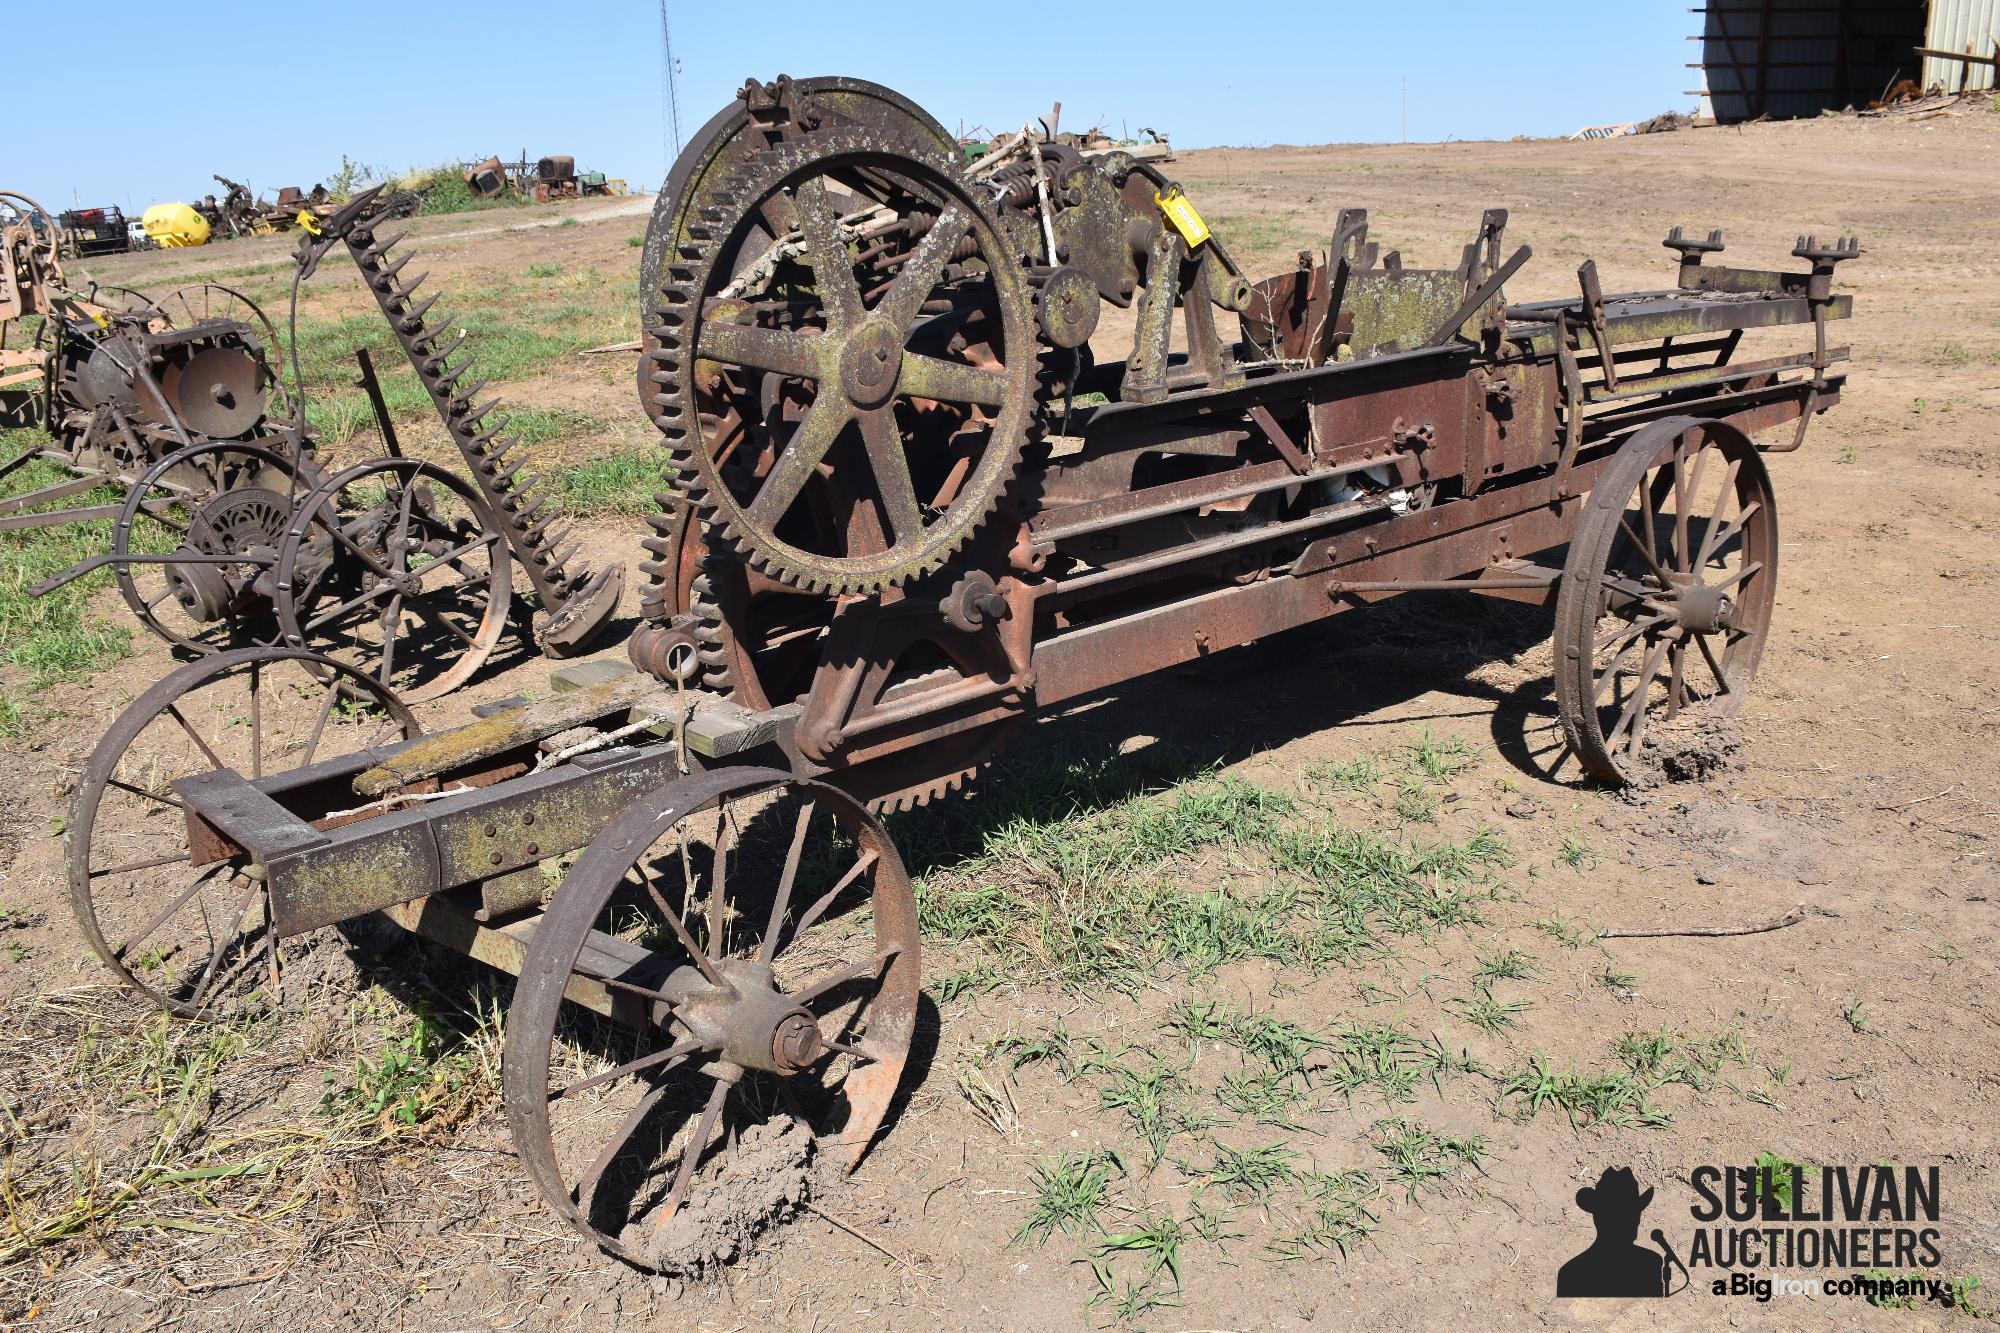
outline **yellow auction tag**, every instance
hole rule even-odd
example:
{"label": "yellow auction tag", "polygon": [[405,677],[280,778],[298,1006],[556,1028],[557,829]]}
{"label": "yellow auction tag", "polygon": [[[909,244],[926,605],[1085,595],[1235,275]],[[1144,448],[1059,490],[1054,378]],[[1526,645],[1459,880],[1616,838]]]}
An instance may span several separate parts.
{"label": "yellow auction tag", "polygon": [[315,215],[307,210],[301,210],[294,221],[303,230],[314,236],[320,236],[322,230]]}
{"label": "yellow auction tag", "polygon": [[1181,236],[1191,250],[1197,248],[1212,235],[1207,226],[1177,183],[1171,186],[1164,195],[1156,193],[1155,200],[1169,222]]}

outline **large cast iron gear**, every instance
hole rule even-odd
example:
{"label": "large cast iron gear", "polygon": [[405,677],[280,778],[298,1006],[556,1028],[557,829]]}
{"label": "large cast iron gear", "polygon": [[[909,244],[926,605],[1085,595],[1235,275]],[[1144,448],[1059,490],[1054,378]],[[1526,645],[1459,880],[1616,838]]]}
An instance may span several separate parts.
{"label": "large cast iron gear", "polygon": [[[748,79],[733,101],[699,129],[674,163],[655,203],[641,251],[640,314],[642,350],[648,354],[658,345],[654,327],[663,259],[688,243],[687,228],[702,208],[713,204],[713,191],[756,154],[823,127],[861,127],[934,146],[943,153],[956,151],[956,139],[922,108],[895,91],[868,81],[842,76],[793,79],[783,75],[768,83]],[[659,640],[668,620],[688,609],[679,604],[675,567],[683,524],[677,497],[664,496],[659,510],[647,517],[652,533],[641,542],[651,558],[640,567],[651,577],[641,596],[639,639]],[[656,391],[649,354],[638,360],[637,384],[643,411],[652,416]],[[733,263],[747,263],[775,238],[775,221],[767,219],[762,234],[747,236]]]}
{"label": "large cast iron gear", "polygon": [[[869,81],[840,76],[793,79],[783,76],[769,83],[748,80],[732,102],[703,125],[676,159],[655,202],[641,254],[641,326],[649,347],[664,258],[686,242],[686,228],[699,208],[712,202],[712,190],[754,154],[823,126],[863,127],[931,145],[941,152],[953,152],[957,141],[933,117],[901,94]],[[641,375],[641,406],[651,415],[653,386]]]}
{"label": "large cast iron gear", "polygon": [[[944,564],[986,519],[1014,474],[1034,409],[1036,351],[1031,287],[1000,221],[947,155],[871,131],[834,130],[811,134],[756,156],[718,189],[667,272],[654,327],[654,412],[685,486],[723,547],[801,592],[867,593],[904,583]],[[848,541],[839,553],[805,550],[783,539],[777,528],[821,467],[868,476],[880,535],[871,548]],[[722,264],[753,217],[779,199],[789,205],[801,238],[796,254],[775,263],[787,280],[779,302],[715,299],[732,275]],[[879,235],[865,260],[856,259],[826,186],[829,180],[858,193],[857,179],[878,184],[901,205],[907,248],[888,254],[897,237]],[[769,448],[753,494],[738,493],[724,474],[724,458],[753,444]],[[772,411],[739,414],[736,431],[717,439],[732,375],[755,377],[748,390]],[[942,447],[912,457],[911,446],[941,407],[956,409],[946,443],[957,441],[957,467]],[[976,350],[992,364],[977,364],[950,350],[960,327],[988,322]],[[784,392],[809,380],[815,392],[797,423],[785,419]],[[800,294],[810,292],[818,323],[801,323]],[[865,294],[857,266],[880,283]],[[743,321],[785,317],[791,327]]]}

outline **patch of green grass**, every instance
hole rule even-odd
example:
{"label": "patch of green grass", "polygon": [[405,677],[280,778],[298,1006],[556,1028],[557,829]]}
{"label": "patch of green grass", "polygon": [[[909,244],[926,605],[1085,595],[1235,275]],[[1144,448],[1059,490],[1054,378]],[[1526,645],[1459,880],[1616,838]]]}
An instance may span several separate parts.
{"label": "patch of green grass", "polygon": [[1479,1067],[1465,1055],[1453,1056],[1434,1035],[1423,1039],[1396,1024],[1337,1025],[1329,1034],[1330,1067],[1324,1076],[1328,1084],[1350,1099],[1371,1092],[1390,1105],[1414,1100],[1419,1088],[1427,1084],[1441,1094],[1444,1077],[1475,1071]]}
{"label": "patch of green grass", "polygon": [[546,263],[531,264],[527,272],[531,278],[542,279],[557,277],[563,273],[563,268],[560,264]]}
{"label": "patch of green grass", "polygon": [[1056,1230],[1073,1236],[1104,1230],[1097,1215],[1108,1199],[1115,1181],[1127,1173],[1122,1159],[1114,1151],[1099,1149],[1086,1153],[1065,1152],[1040,1158],[1031,1170],[1037,1199],[1013,1240],[1041,1246]]}
{"label": "patch of green grass", "polygon": [[[89,675],[130,653],[133,631],[128,624],[103,618],[91,610],[92,599],[115,581],[113,571],[104,567],[41,598],[28,595],[28,587],[83,560],[110,550],[113,522],[96,520],[37,530],[28,529],[0,532],[0,662],[20,669],[26,676],[25,689],[0,691],[0,738],[24,735],[39,714],[32,695],[52,684]],[[17,494],[69,479],[70,474],[53,461],[37,459],[8,477],[8,493]],[[0,458],[11,458],[26,450],[49,446],[50,438],[37,431],[0,432]],[[117,488],[101,487],[82,495],[66,497],[51,504],[55,509],[114,503],[124,498]]]}
{"label": "patch of green grass", "polygon": [[1477,762],[1478,749],[1458,736],[1438,738],[1426,726],[1411,749],[1411,760],[1419,771],[1433,783],[1446,783],[1458,773]]}
{"label": "patch of green grass", "polygon": [[1018,1035],[1010,1035],[994,1040],[988,1047],[988,1056],[1003,1054],[1009,1056],[1012,1070],[1017,1071],[1030,1064],[1051,1063],[1066,1077],[1074,1072],[1073,1038],[1064,1025],[1058,1022],[1039,1037],[1034,1038]]}
{"label": "patch of green grass", "polygon": [[[1475,882],[1507,856],[1497,837],[1482,831],[1462,842],[1412,844],[1306,818],[1291,798],[1233,777],[1195,781],[1158,795],[1114,796],[1099,807],[1052,819],[1042,810],[999,811],[1000,819],[980,833],[981,851],[918,884],[921,920],[925,928],[957,940],[977,939],[1010,960],[1069,986],[1127,983],[1169,960],[1198,973],[1247,956],[1310,966],[1349,960],[1382,931],[1408,933],[1473,922],[1492,888]],[[1171,871],[1192,860],[1216,856],[1248,863],[1249,875],[1197,890]],[[1003,800],[1019,791],[994,784]]]}
{"label": "patch of green grass", "polygon": [[1529,923],[1531,927],[1548,935],[1555,941],[1572,950],[1579,948],[1583,940],[1583,929],[1576,923],[1565,918],[1558,912],[1552,912],[1549,916]]}
{"label": "patch of green grass", "polygon": [[[1180,1248],[1189,1234],[1184,1223],[1169,1212],[1139,1212],[1132,1228],[1106,1236],[1090,1249],[1089,1260],[1099,1288],[1088,1303],[1092,1309],[1107,1302],[1114,1317],[1125,1322],[1151,1310],[1177,1303],[1169,1299],[1181,1290]],[[1139,1279],[1124,1278],[1114,1270],[1114,1260],[1136,1256],[1145,1268]]]}
{"label": "patch of green grass", "polygon": [[1584,868],[1591,856],[1591,849],[1581,836],[1567,830],[1562,836],[1560,847],[1555,857],[1555,863],[1560,864],[1580,873]]}
{"label": "patch of green grass", "polygon": [[1636,990],[1639,978],[1635,973],[1623,971],[1614,964],[1607,966],[1598,973],[1597,979],[1609,989],[1622,994],[1627,994]]}
{"label": "patch of green grass", "polygon": [[1654,1094],[1670,1086],[1682,1086],[1703,1094],[1717,1086],[1724,1067],[1747,1064],[1749,1058],[1741,1036],[1732,1030],[1708,1039],[1696,1039],[1678,1030],[1662,1029],[1650,1033],[1625,1033],[1615,1045],[1622,1068],[1596,1071],[1555,1071],[1539,1053],[1503,1082],[1500,1098],[1503,1105],[1512,1099],[1516,1118],[1529,1121],[1545,1107],[1561,1108],[1574,1127],[1597,1123],[1661,1128],[1671,1122],[1672,1114],[1653,1103]]}
{"label": "patch of green grass", "polygon": [[1413,777],[1399,779],[1392,807],[1397,817],[1407,822],[1432,823],[1437,820],[1441,807],[1440,798],[1421,781]]}
{"label": "patch of green grass", "polygon": [[1149,1150],[1152,1164],[1162,1161],[1169,1143],[1176,1137],[1198,1132],[1214,1122],[1193,1108],[1193,1087],[1185,1080],[1185,1071],[1167,1064],[1157,1056],[1150,1056],[1138,1067],[1103,1059],[1088,1067],[1109,1077],[1099,1094],[1099,1109],[1120,1112]]}
{"label": "patch of green grass", "polygon": [[1850,1000],[1842,1009],[1841,1016],[1855,1034],[1866,1034],[1873,1030],[1861,1002],[1858,997]]}
{"label": "patch of green grass", "polygon": [[969,995],[988,993],[998,989],[1006,979],[1002,973],[987,964],[952,971],[937,978],[932,987],[939,1004],[947,1004]]}
{"label": "patch of green grass", "polygon": [[1382,1121],[1375,1126],[1375,1148],[1387,1160],[1386,1172],[1390,1181],[1403,1186],[1409,1201],[1416,1202],[1424,1192],[1440,1190],[1467,1171],[1482,1172],[1487,1143],[1482,1136],[1459,1138],[1442,1135],[1420,1122],[1401,1118]]}
{"label": "patch of green grass", "polygon": [[1370,1234],[1380,1222],[1375,1206],[1381,1189],[1377,1181],[1367,1171],[1353,1170],[1330,1175],[1314,1174],[1304,1178],[1304,1193],[1309,1213],[1302,1226],[1274,1235],[1266,1248],[1279,1261],[1336,1256],[1346,1258],[1352,1245]]}
{"label": "patch of green grass", "polygon": [[[603,419],[567,409],[525,408],[509,412],[506,417],[505,434],[523,445],[536,446],[554,440],[596,433],[605,429],[607,424]],[[653,470],[656,478],[659,472],[656,466]],[[567,474],[571,469],[566,466],[563,470]]]}
{"label": "patch of green grass", "polygon": [[[375,1056],[357,1055],[351,1077],[343,1087],[329,1072],[320,1105],[321,1114],[333,1119],[418,1125],[462,1098],[470,1085],[492,1072],[479,1069],[481,1046],[419,1007],[408,1030],[386,1042]],[[480,1012],[481,1032],[496,1044],[501,1018],[497,1000]]]}
{"label": "patch of green grass", "polygon": [[1382,776],[1381,766],[1374,756],[1363,755],[1345,763],[1331,760],[1314,761],[1305,768],[1305,775],[1309,780],[1368,795]]}
{"label": "patch of green grass", "polygon": [[1516,1017],[1531,1007],[1531,1003],[1523,998],[1502,1002],[1487,994],[1483,993],[1477,996],[1464,998],[1458,1001],[1461,1011],[1468,1022],[1490,1036],[1499,1036],[1506,1030],[1517,1028]]}
{"label": "patch of green grass", "polygon": [[1498,980],[1530,980],[1538,977],[1536,956],[1522,951],[1510,949],[1504,952],[1480,956],[1474,975],[1475,984],[1489,988]]}
{"label": "patch of green grass", "polygon": [[634,234],[626,236],[624,244],[629,248],[638,248],[644,245],[644,235]]}
{"label": "patch of green grass", "polygon": [[1536,1054],[1519,1070],[1505,1079],[1499,1092],[1502,1105],[1512,1098],[1515,1102],[1514,1117],[1524,1123],[1533,1119],[1545,1106],[1561,1109],[1574,1130],[1595,1124],[1664,1128],[1672,1123],[1672,1114],[1653,1105],[1649,1096],[1654,1084],[1626,1069],[1602,1071],[1558,1071],[1550,1067],[1546,1056]]}
{"label": "patch of green grass", "polygon": [[1302,1176],[1296,1165],[1298,1153],[1283,1142],[1277,1142],[1240,1150],[1220,1143],[1214,1143],[1212,1159],[1205,1167],[1181,1164],[1183,1173],[1198,1181],[1198,1188],[1217,1188],[1234,1201],[1267,1200],[1278,1187],[1298,1181]]}

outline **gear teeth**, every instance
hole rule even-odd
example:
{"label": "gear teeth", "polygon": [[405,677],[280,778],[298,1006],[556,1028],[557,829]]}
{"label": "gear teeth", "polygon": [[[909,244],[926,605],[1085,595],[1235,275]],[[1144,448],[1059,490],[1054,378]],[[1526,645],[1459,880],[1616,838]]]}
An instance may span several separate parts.
{"label": "gear teeth", "polygon": [[[470,334],[460,333],[447,348],[420,357],[418,367],[420,373],[431,379],[439,378],[447,367],[448,359],[467,342]],[[415,345],[422,345],[441,335],[439,331],[417,340]]]}
{"label": "gear teeth", "polygon": [[405,334],[413,334],[423,328],[425,317],[443,296],[441,292],[432,295],[419,304],[405,311],[397,321],[397,328]]}
{"label": "gear teeth", "polygon": [[[712,546],[733,553],[776,582],[814,596],[865,593],[904,583],[944,565],[987,523],[1015,474],[1033,422],[1033,384],[1017,384],[1033,357],[1018,358],[978,473],[978,482],[921,544],[911,543],[891,573],[868,571],[838,557],[802,558],[767,529],[752,524],[735,502],[704,443],[691,359],[681,345],[698,344],[699,302],[721,275],[716,272],[750,207],[804,170],[819,168],[846,155],[889,151],[942,177],[941,188],[980,218],[980,234],[1004,238],[1005,230],[953,163],[897,136],[830,128],[780,143],[751,157],[709,190],[706,201],[681,217],[682,253],[669,256],[647,327],[658,343],[648,351],[652,417],[703,522],[713,530]],[[992,278],[1001,301],[1008,346],[1032,347],[1034,322],[1024,275],[1003,263]]]}
{"label": "gear teeth", "polygon": [[572,578],[567,567],[580,553],[581,543],[570,540],[570,529],[555,525],[562,512],[551,495],[532,493],[536,478],[522,472],[529,456],[519,442],[503,438],[504,419],[497,414],[498,400],[477,401],[489,381],[471,375],[474,358],[451,362],[470,339],[463,330],[452,336],[458,314],[437,312],[442,292],[414,299],[428,273],[401,280],[413,256],[406,254],[391,260],[388,253],[407,232],[384,236],[375,230],[376,224],[404,206],[400,201],[360,221],[344,238],[362,276],[462,454],[476,482],[499,517],[508,542],[526,570],[545,612],[559,612],[567,594],[591,582],[592,571],[579,567]]}

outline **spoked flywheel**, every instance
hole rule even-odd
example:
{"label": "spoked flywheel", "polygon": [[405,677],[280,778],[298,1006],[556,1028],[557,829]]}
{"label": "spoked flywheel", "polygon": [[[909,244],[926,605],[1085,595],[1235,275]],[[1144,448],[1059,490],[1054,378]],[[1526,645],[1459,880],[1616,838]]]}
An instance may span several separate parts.
{"label": "spoked flywheel", "polygon": [[119,591],[140,622],[170,644],[202,654],[278,642],[279,630],[272,608],[273,574],[294,494],[306,487],[291,459],[263,445],[222,441],[201,443],[166,456],[144,472],[130,490],[114,527],[112,552]]}
{"label": "spoked flywheel", "polygon": [[[924,145],[862,131],[826,129],[758,154],[720,186],[665,275],[654,332],[655,416],[691,493],[722,545],[780,582],[807,592],[854,593],[901,584],[939,566],[967,542],[1011,481],[1030,422],[1036,361],[1031,291],[1002,224],[944,154]],[[814,546],[816,525],[792,522],[816,475],[827,470],[861,501],[832,540]],[[745,268],[742,233],[769,227],[773,215],[790,223],[782,236]]]}
{"label": "spoked flywheel", "polygon": [[1668,727],[1731,717],[1741,708],[1756,672],[1769,628],[1777,570],[1777,520],[1770,479],[1753,443],[1726,423],[1673,418],[1648,426],[1626,443],[1598,479],[1572,542],[1558,600],[1556,619],[1556,677],[1561,725],[1586,774],[1620,785],[1636,780],[1646,745]]}
{"label": "spoked flywheel", "polygon": [[228,767],[251,780],[416,736],[420,728],[403,702],[375,681],[328,659],[284,649],[246,649],[203,658],[164,677],[120,714],[92,753],[72,802],[67,851],[72,906],[88,943],[121,980],[162,1007],[185,1017],[223,1017],[276,999],[283,984],[285,953],[273,930],[262,867],[212,836],[190,838],[189,817],[174,787],[177,780]]}
{"label": "spoked flywheel", "polygon": [[725,768],[680,779],[638,801],[608,827],[579,859],[535,928],[508,1020],[503,1087],[516,1148],[545,1199],[585,1235],[640,1267],[674,1269],[686,1263],[675,1219],[729,1192],[735,1156],[748,1144],[791,1143],[800,1170],[816,1144],[851,1169],[882,1124],[908,1054],[919,992],[919,950],[913,893],[900,859],[882,826],[837,789],[768,769]]}

